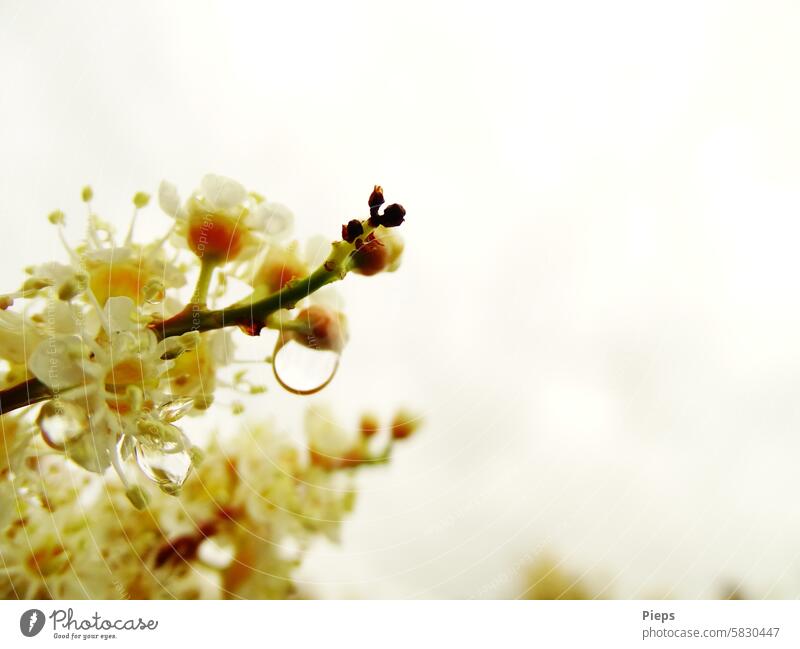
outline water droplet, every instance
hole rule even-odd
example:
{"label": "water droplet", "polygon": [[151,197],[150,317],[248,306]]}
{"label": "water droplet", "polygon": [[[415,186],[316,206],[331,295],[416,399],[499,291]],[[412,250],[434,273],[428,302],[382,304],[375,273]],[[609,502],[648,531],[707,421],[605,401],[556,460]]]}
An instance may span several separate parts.
{"label": "water droplet", "polygon": [[167,452],[147,444],[138,444],[136,450],[136,459],[139,466],[145,475],[159,486],[161,490],[170,495],[177,494],[187,478],[192,465],[192,460],[189,451],[185,448],[172,452]]}
{"label": "water droplet", "polygon": [[188,449],[191,445],[177,426],[149,417],[141,417],[137,422],[137,431],[136,435],[137,443],[143,447],[156,449],[164,453],[174,453],[183,450]]}
{"label": "water droplet", "polygon": [[133,436],[127,434],[122,436],[117,446],[119,457],[123,460],[129,459],[133,454],[135,450],[135,441]]}
{"label": "water droplet", "polygon": [[338,352],[311,349],[293,341],[289,341],[278,349],[274,355],[272,363],[274,374],[283,388],[297,394],[312,394],[327,386],[335,374],[339,363],[339,356]]}
{"label": "water droplet", "polygon": [[194,408],[195,400],[193,397],[180,397],[163,404],[158,410],[158,417],[162,420],[168,422],[173,422],[181,418]]}
{"label": "water droplet", "polygon": [[146,283],[142,289],[142,294],[146,302],[152,304],[157,304],[163,301],[165,294],[165,288],[163,282],[155,279],[151,279]]}
{"label": "water droplet", "polygon": [[65,451],[68,445],[88,431],[88,420],[85,412],[74,404],[54,399],[42,405],[37,421],[44,440],[50,447],[60,451]]}

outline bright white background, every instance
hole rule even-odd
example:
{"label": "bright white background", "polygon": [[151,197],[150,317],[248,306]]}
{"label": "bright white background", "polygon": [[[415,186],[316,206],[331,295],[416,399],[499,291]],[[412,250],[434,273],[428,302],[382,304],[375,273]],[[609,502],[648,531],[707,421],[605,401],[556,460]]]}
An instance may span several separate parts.
{"label": "bright white background", "polygon": [[[800,596],[800,411],[799,258],[800,86],[800,7],[794,2],[542,2],[52,3],[4,0],[0,5],[0,264],[8,291],[18,285],[20,267],[61,254],[44,215],[59,206],[78,223],[80,186],[94,185],[97,210],[124,228],[133,192],[170,178],[187,193],[207,171],[229,175],[294,208],[301,237],[319,232],[334,238],[342,221],[365,214],[365,199],[376,181],[408,209],[404,266],[396,275],[350,279],[341,286],[353,332],[341,372],[323,396],[349,425],[368,406],[388,417],[399,403],[424,413],[427,426],[397,454],[391,468],[361,475],[362,498],[339,547],[318,546],[300,579],[318,595],[365,597],[501,597],[522,592],[525,562],[546,551],[570,571],[618,597],[715,597],[736,584],[750,597]],[[305,402],[272,390],[261,406],[286,429],[297,429]],[[167,222],[155,209],[146,212],[142,231],[160,232]]]}

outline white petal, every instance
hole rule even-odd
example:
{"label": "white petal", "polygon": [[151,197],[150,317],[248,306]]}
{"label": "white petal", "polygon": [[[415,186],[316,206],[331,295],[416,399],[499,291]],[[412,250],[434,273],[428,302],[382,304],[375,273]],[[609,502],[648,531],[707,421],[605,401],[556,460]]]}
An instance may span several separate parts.
{"label": "white petal", "polygon": [[36,348],[30,358],[28,364],[29,370],[43,383],[56,392],[84,383],[86,372],[91,364],[86,357],[82,341],[78,336],[56,336],[40,343]]}
{"label": "white petal", "polygon": [[254,207],[248,218],[248,225],[252,228],[261,232],[272,239],[278,240],[284,238],[290,234],[293,228],[294,216],[290,209],[283,204],[277,203],[265,202]]}
{"label": "white petal", "polygon": [[4,309],[0,314],[0,357],[15,363],[24,363],[26,357],[42,339],[35,327],[24,319],[19,313]]}
{"label": "white petal", "polygon": [[41,279],[49,280],[54,284],[58,284],[64,281],[71,279],[74,275],[76,271],[73,267],[56,262],[50,262],[36,266],[33,270],[32,276]]}
{"label": "white petal", "polygon": [[234,207],[242,202],[246,199],[247,195],[246,189],[240,184],[232,179],[221,176],[209,174],[202,179],[201,186],[202,194],[211,205],[224,210]]}
{"label": "white petal", "polygon": [[86,260],[93,261],[105,264],[110,264],[115,262],[120,263],[130,260],[133,256],[133,249],[126,246],[120,246],[118,247],[106,248],[90,251],[86,253]]}
{"label": "white petal", "polygon": [[180,198],[176,186],[164,179],[159,186],[158,195],[158,199],[160,207],[165,213],[173,218],[180,218],[182,211]]}
{"label": "white petal", "polygon": [[137,321],[137,312],[135,304],[132,299],[126,296],[116,296],[108,299],[105,306],[106,314],[111,332],[114,333],[124,331],[135,331],[139,329],[140,325]]}
{"label": "white petal", "polygon": [[51,322],[54,332],[61,334],[80,334],[84,329],[84,317],[81,309],[72,304],[57,300],[52,300],[48,305],[48,316]]}

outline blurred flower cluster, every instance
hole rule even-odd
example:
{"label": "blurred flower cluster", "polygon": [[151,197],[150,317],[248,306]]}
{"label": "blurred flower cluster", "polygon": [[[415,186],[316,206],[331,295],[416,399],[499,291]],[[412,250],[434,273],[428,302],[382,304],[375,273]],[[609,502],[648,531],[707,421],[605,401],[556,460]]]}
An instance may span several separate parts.
{"label": "blurred flower cluster", "polygon": [[[263,426],[243,427],[238,436],[197,443],[178,426],[181,418],[201,415],[212,406],[218,389],[258,394],[265,388],[246,380],[244,370],[227,381],[222,369],[235,362],[236,330],[259,337],[264,329],[275,329],[273,354],[265,354],[279,386],[298,394],[313,394],[331,381],[348,338],[345,316],[315,294],[351,272],[366,275],[397,269],[403,244],[391,230],[404,222],[405,210],[397,204],[383,208],[383,191],[377,185],[368,199],[369,218],[349,220],[337,241],[313,240],[304,248],[290,239],[293,213],[230,179],[210,174],[184,201],[171,183],[161,183],[157,202],[170,219],[162,237],[147,243],[135,242],[137,214],[150,204],[150,195],[139,191],[133,198],[134,213],[125,237],[119,241],[112,226],[94,213],[92,188],[82,190],[88,221],[85,239],[72,246],[67,239],[63,211],[48,215],[65,248],[66,261],[29,266],[21,288],[0,297],[0,433],[0,583],[5,597],[282,597],[294,594],[290,574],[313,536],[335,536],[342,518],[352,507],[354,491],[347,476],[354,467],[387,461],[394,440],[406,437],[416,427],[412,416],[398,414],[380,450],[373,450],[377,421],[366,415],[357,440],[342,446],[343,433],[330,417],[309,416],[307,450],[277,437]],[[329,376],[311,388],[292,387],[277,370],[276,357],[287,344],[336,356]],[[229,304],[233,285],[243,288],[245,296]],[[238,399],[232,407],[236,415],[246,408]]]}
{"label": "blurred flower cluster", "polygon": [[306,424],[308,444],[305,450],[261,425],[244,427],[239,434],[212,440],[203,460],[187,479],[178,498],[156,492],[144,510],[131,507],[122,484],[112,476],[95,476],[52,456],[39,456],[22,469],[29,474],[27,493],[17,499],[11,522],[1,534],[0,596],[7,598],[105,599],[120,598],[282,598],[312,595],[297,589],[292,576],[314,539],[338,540],[341,521],[352,510],[355,500],[353,468],[387,461],[397,425],[389,426],[382,451],[369,455],[363,432],[351,441],[325,411],[310,410]]}

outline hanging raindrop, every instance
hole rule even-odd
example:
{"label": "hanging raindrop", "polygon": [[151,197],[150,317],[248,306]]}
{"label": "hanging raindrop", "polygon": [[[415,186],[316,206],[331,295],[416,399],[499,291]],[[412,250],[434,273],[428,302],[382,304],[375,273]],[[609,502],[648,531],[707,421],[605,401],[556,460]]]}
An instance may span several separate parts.
{"label": "hanging raindrop", "polygon": [[333,380],[339,365],[340,356],[339,352],[311,349],[294,341],[279,337],[272,358],[273,373],[280,386],[293,394],[302,395],[311,395],[323,389]]}
{"label": "hanging raindrop", "polygon": [[145,301],[150,304],[159,304],[164,300],[165,294],[165,286],[160,280],[150,279],[142,288],[142,295]]}
{"label": "hanging raindrop", "polygon": [[195,400],[193,397],[179,397],[163,404],[158,410],[158,418],[166,422],[174,422],[181,418],[194,408]]}
{"label": "hanging raindrop", "polygon": [[137,463],[145,475],[159,486],[161,490],[170,495],[176,495],[186,480],[192,465],[191,455],[185,447],[173,452],[165,452],[148,444],[138,444],[136,448],[136,457]]}
{"label": "hanging raindrop", "polygon": [[37,424],[41,430],[43,439],[50,447],[60,451],[65,451],[68,445],[88,431],[88,422],[85,412],[73,404],[57,399],[53,399],[43,405],[37,418]]}

